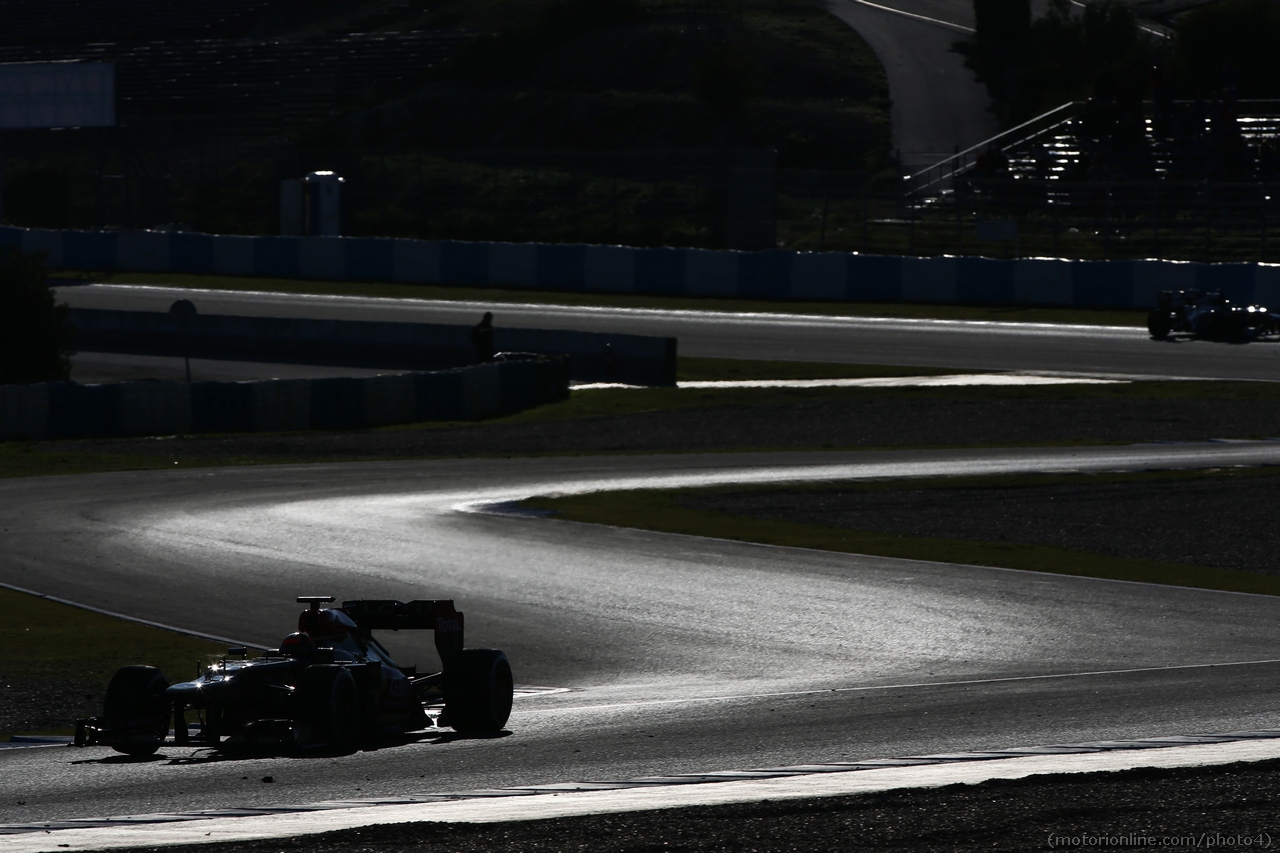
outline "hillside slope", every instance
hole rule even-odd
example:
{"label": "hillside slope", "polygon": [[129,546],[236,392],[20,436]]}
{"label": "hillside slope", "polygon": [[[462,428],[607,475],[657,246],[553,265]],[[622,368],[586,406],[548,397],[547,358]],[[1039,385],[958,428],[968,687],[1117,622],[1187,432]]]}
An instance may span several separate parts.
{"label": "hillside slope", "polygon": [[859,169],[881,165],[888,147],[888,98],[883,70],[863,40],[812,0],[743,0],[735,4],[676,4],[645,0],[563,0],[480,3],[447,1],[425,21],[477,33],[477,39],[432,74],[415,94],[357,112],[306,137],[312,145],[403,146],[441,150],[474,148],[624,150],[720,148],[774,148],[784,166]]}

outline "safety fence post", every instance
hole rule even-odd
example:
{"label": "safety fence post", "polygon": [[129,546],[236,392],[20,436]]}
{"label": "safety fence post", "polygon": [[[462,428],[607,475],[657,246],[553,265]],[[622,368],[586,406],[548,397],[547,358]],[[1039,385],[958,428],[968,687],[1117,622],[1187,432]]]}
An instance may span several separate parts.
{"label": "safety fence post", "polygon": [[1152,257],[1159,257],[1159,247],[1160,243],[1159,234],[1159,190],[1160,186],[1159,181],[1152,181],[1152,188],[1153,209],[1152,218]]}

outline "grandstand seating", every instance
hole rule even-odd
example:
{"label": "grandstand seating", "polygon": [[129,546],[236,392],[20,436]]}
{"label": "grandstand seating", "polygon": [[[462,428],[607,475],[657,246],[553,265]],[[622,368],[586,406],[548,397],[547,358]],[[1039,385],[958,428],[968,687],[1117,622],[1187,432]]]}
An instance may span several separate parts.
{"label": "grandstand seating", "polygon": [[981,189],[984,180],[997,183],[1026,182],[1052,188],[1055,183],[1065,185],[1104,182],[1166,182],[1215,181],[1232,182],[1280,182],[1280,101],[1242,101],[1224,107],[1222,102],[1171,102],[1158,114],[1150,102],[1124,128],[1124,123],[1086,102],[1071,102],[911,176],[911,190],[919,205],[938,204],[958,189]]}

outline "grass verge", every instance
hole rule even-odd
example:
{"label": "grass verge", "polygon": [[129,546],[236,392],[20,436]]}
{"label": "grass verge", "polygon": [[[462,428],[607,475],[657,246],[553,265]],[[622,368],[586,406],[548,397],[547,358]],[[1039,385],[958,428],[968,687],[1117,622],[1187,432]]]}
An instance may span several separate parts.
{"label": "grass verge", "polygon": [[[177,449],[171,454],[156,452],[160,439],[141,438],[132,440],[145,453],[108,453],[75,450],[76,441],[60,441],[56,450],[49,449],[50,442],[24,441],[0,442],[0,478],[54,475],[72,475],[117,471],[280,463],[280,459],[245,455],[194,457]],[[955,372],[949,369],[896,366],[760,361],[680,357],[677,377],[684,381],[706,380],[851,378],[945,374]],[[626,390],[609,390],[576,393],[567,401],[488,421],[499,424],[602,417],[699,405],[716,405],[722,392],[696,392],[667,388]],[[475,424],[468,422],[425,422],[379,428],[378,432],[464,428]],[[289,463],[356,461],[372,457],[349,454],[318,453],[309,458],[289,458]],[[773,397],[773,389],[754,389],[729,392],[735,400],[757,399],[766,402]]]}
{"label": "grass verge", "polygon": [[151,470],[176,466],[176,460],[141,455],[85,452],[78,452],[74,450],[45,450],[45,442],[23,441],[0,442],[0,477],[28,477],[32,476],[88,474],[110,471]]}
{"label": "grass verge", "polygon": [[88,450],[82,452],[75,449],[76,441],[61,442],[58,450],[45,449],[45,442],[0,442],[0,478],[72,475],[151,470],[174,470],[181,468],[229,467],[249,465],[322,463],[372,461],[375,457],[352,454],[328,454],[318,451],[313,455],[291,456],[287,459],[240,453],[225,455],[193,455],[177,450],[170,454],[154,455],[97,452]]}
{"label": "grass verge", "polygon": [[7,615],[0,625],[0,740],[6,740],[13,734],[70,734],[74,718],[101,713],[101,699],[111,675],[120,667],[133,664],[158,666],[173,682],[193,675],[197,665],[225,652],[225,646],[170,631],[143,625],[0,587],[0,609]]}
{"label": "grass verge", "polygon": [[[523,502],[530,508],[549,511],[566,520],[790,547],[797,547],[878,556],[964,564],[1256,594],[1280,595],[1280,577],[1233,570],[1151,560],[1101,555],[1052,546],[930,538],[733,515],[690,508],[677,500],[682,490],[641,490],[558,497],[536,497]],[[969,478],[957,478],[936,483],[949,486],[971,483]],[[912,488],[921,487],[921,482],[911,481]]]}
{"label": "grass verge", "polygon": [[61,282],[127,284],[237,291],[251,291],[378,298],[560,305],[742,313],[802,314],[809,315],[922,319],[942,319],[1145,327],[1146,312],[1141,310],[1064,308],[1028,306],[998,306],[853,302],[783,301],[605,294],[558,291],[386,283],[342,282],[207,275],[111,272],[50,271]]}

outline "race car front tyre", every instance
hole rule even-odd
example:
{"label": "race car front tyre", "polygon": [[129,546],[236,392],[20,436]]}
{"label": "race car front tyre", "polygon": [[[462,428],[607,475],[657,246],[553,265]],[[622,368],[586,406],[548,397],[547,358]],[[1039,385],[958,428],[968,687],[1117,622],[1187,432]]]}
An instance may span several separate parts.
{"label": "race car front tyre", "polygon": [[465,649],[460,653],[456,666],[445,673],[445,717],[451,727],[460,733],[475,734],[495,733],[501,731],[509,719],[513,697],[513,678],[511,668],[504,652],[493,649]]}
{"label": "race car front tyre", "polygon": [[158,668],[135,665],[120,668],[110,680],[105,694],[103,719],[114,740],[113,749],[126,755],[145,756],[154,754],[163,742],[169,727],[169,709],[164,696],[170,682]]}
{"label": "race car front tyre", "polygon": [[1158,339],[1163,339],[1169,336],[1172,329],[1172,316],[1170,312],[1157,309],[1149,312],[1147,323],[1148,330],[1151,337]]}
{"label": "race car front tyre", "polygon": [[352,746],[358,741],[360,733],[360,712],[358,691],[354,679],[346,668],[336,665],[315,665],[304,671],[297,687],[296,700],[300,706],[297,716],[307,731],[309,741],[345,748]]}

